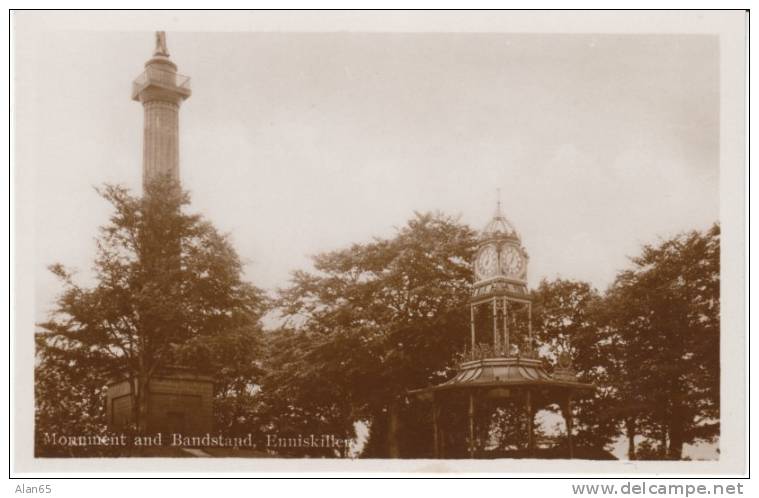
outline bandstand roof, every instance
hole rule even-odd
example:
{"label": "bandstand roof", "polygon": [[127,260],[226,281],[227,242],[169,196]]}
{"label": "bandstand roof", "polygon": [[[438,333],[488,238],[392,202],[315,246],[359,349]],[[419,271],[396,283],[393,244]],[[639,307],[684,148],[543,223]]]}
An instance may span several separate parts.
{"label": "bandstand roof", "polygon": [[516,388],[529,387],[546,388],[551,390],[574,391],[592,391],[593,385],[579,382],[572,377],[555,377],[547,373],[543,367],[541,360],[529,358],[510,356],[511,357],[489,358],[469,361],[462,363],[457,375],[447,381],[437,385],[411,391],[410,394],[422,394],[436,391],[473,389],[480,388]]}

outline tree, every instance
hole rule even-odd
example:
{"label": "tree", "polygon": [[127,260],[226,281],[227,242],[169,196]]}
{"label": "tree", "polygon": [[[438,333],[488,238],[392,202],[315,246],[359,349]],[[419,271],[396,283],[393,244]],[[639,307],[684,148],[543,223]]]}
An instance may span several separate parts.
{"label": "tree", "polygon": [[[38,421],[46,420],[55,410],[48,402],[49,390],[42,387],[55,376],[75,382],[89,373],[102,381],[111,377],[128,378],[130,382],[137,433],[144,433],[147,407],[146,388],[157,371],[168,366],[187,366],[216,375],[221,379],[220,391],[223,396],[230,392],[243,393],[243,384],[251,384],[260,373],[254,362],[261,336],[259,320],[267,304],[261,291],[242,280],[242,263],[227,239],[199,216],[183,213],[183,207],[189,203],[189,196],[169,180],[160,179],[146,186],[146,193],[142,198],[134,197],[123,187],[107,186],[98,192],[115,208],[108,223],[101,228],[97,240],[97,254],[93,267],[95,285],[87,288],[76,283],[72,272],[57,264],[50,268],[62,280],[64,288],[51,319],[41,325],[38,334],[38,411],[46,409],[52,413],[40,414]],[[240,354],[230,356],[229,351],[241,347]],[[77,395],[79,386],[73,386],[70,396]]]}
{"label": "tree", "polygon": [[[342,439],[355,438],[354,423],[358,418],[354,412],[352,395],[346,388],[346,384],[355,372],[348,369],[345,361],[352,343],[339,330],[330,336],[313,334],[306,330],[283,328],[269,333],[269,352],[266,365],[267,375],[264,379],[261,394],[265,433],[286,437],[314,434],[333,435]],[[322,456],[326,457],[347,456],[345,448],[294,448],[276,448],[277,454],[287,456]]]}
{"label": "tree", "polygon": [[719,224],[702,233],[694,231],[665,240],[657,245],[645,245],[641,255],[632,259],[634,268],[620,273],[607,295],[606,305],[611,336],[617,348],[618,365],[614,382],[617,387],[621,413],[626,420],[631,457],[635,455],[634,437],[640,434],[652,441],[645,446],[645,456],[658,455],[662,458],[681,459],[684,444],[699,441],[712,441],[719,433],[720,240]]}
{"label": "tree", "polygon": [[542,280],[533,294],[534,312],[533,319],[536,326],[536,335],[543,356],[552,367],[556,366],[558,357],[563,354],[569,355],[573,368],[577,372],[579,381],[594,384],[595,388],[592,397],[579,399],[574,404],[575,430],[575,445],[599,449],[604,449],[613,442],[618,432],[617,421],[611,414],[609,409],[614,397],[613,388],[610,384],[609,373],[613,359],[609,341],[599,320],[603,298],[589,283],[560,279],[552,281]]}
{"label": "tree", "polygon": [[51,443],[60,436],[81,435],[106,436],[105,399],[106,380],[95,373],[96,369],[84,367],[83,365],[94,366],[98,360],[80,350],[68,354],[45,344],[43,336],[37,335],[38,344],[35,367],[35,455],[54,457],[81,456],[112,456],[113,448],[106,446],[75,447]]}
{"label": "tree", "polygon": [[290,424],[301,415],[298,424],[325,423],[340,433],[352,433],[355,421],[364,421],[371,429],[364,456],[397,456],[406,444],[412,452],[419,446],[419,432],[413,429],[413,420],[407,418],[405,427],[400,420],[409,411],[405,405],[406,391],[446,378],[451,361],[464,345],[471,274],[470,261],[475,245],[474,232],[444,214],[416,214],[394,237],[319,255],[314,258],[315,273],[295,272],[291,286],[280,293],[279,306],[296,330],[282,331],[276,340],[273,371],[262,386],[269,399],[286,406]]}

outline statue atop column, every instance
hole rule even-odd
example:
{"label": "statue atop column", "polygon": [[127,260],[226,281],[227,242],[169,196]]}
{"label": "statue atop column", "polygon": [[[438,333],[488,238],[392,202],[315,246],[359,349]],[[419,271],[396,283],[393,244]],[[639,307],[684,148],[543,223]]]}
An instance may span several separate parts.
{"label": "statue atop column", "polygon": [[166,36],[164,31],[156,31],[155,36],[156,34],[156,44],[154,54],[154,56],[163,56],[168,57],[169,55],[166,44]]}

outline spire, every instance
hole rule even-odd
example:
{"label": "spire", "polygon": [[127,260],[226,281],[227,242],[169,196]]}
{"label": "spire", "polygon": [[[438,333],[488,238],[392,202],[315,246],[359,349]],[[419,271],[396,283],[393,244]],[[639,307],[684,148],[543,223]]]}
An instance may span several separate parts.
{"label": "spire", "polygon": [[158,56],[169,57],[169,54],[167,49],[166,40],[166,36],[165,31],[156,31],[155,36],[156,46],[155,44],[154,56]]}
{"label": "spire", "polygon": [[501,209],[501,199],[500,197],[501,193],[500,188],[497,188],[497,203],[495,216],[497,217],[502,216]]}

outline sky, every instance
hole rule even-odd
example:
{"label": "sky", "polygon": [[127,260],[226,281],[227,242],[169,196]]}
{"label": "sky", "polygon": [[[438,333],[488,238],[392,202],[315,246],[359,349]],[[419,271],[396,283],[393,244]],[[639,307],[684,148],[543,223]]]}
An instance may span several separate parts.
{"label": "sky", "polygon": [[[228,234],[246,264],[246,278],[269,292],[287,285],[292,270],[311,268],[311,255],[392,234],[418,211],[441,210],[481,229],[493,213],[499,188],[504,212],[519,232],[530,259],[529,284],[556,277],[586,280],[603,291],[641,246],[689,229],[703,229],[719,219],[719,56],[717,37],[690,35],[573,35],[442,33],[367,33],[167,32],[168,49],[180,72],[191,77],[193,94],[180,110],[181,181],[192,197],[192,207]],[[35,316],[44,319],[61,287],[46,268],[56,261],[77,269],[85,280],[95,253],[94,238],[111,211],[93,188],[104,183],[123,184],[139,192],[141,182],[142,105],[130,100],[130,85],[154,50],[153,32],[45,31],[16,45],[16,168],[26,169],[22,209],[34,210]]]}

